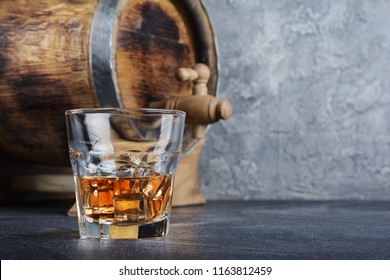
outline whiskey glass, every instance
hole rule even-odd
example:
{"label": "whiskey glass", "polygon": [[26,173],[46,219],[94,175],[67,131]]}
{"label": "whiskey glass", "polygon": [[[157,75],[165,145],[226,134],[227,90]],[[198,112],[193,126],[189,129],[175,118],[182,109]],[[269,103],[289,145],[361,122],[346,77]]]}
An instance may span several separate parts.
{"label": "whiskey glass", "polygon": [[74,177],[79,229],[81,238],[108,239],[133,239],[165,236],[168,232],[172,200],[174,177],[178,161],[181,153],[185,118],[185,113],[177,110],[148,109],[86,108],[65,111],[70,159]]}

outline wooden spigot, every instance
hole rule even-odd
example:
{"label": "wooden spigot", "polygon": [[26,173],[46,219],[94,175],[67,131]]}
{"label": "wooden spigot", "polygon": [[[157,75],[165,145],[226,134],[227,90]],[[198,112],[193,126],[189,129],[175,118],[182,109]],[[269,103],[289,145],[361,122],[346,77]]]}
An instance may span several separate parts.
{"label": "wooden spigot", "polygon": [[214,96],[206,94],[208,93],[207,83],[210,77],[210,70],[207,65],[199,63],[193,69],[189,68],[179,68],[176,73],[177,79],[184,82],[188,81],[193,82],[193,95],[189,96],[168,99],[163,101],[153,102],[150,105],[151,108],[158,108],[182,110],[186,112],[186,123],[193,126],[193,138],[204,138],[207,125],[218,121],[221,119],[226,120],[231,116],[232,110],[232,106],[228,100],[221,100]]}

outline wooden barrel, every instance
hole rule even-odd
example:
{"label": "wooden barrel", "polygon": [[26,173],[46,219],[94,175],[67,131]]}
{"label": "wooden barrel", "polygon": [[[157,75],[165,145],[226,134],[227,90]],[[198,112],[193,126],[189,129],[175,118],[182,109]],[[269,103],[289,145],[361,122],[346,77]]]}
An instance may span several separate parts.
{"label": "wooden barrel", "polygon": [[200,0],[67,0],[42,0],[33,2],[25,0],[1,0],[0,8],[0,153],[15,159],[43,164],[69,165],[64,116],[64,111],[72,108],[95,107],[123,107],[132,108],[147,107],[151,102],[180,96],[191,95],[191,83],[179,82],[175,77],[176,70],[180,67],[190,67],[200,62],[210,66],[211,76],[208,86],[210,95],[215,95],[217,86],[217,60],[213,34],[209,20]]}

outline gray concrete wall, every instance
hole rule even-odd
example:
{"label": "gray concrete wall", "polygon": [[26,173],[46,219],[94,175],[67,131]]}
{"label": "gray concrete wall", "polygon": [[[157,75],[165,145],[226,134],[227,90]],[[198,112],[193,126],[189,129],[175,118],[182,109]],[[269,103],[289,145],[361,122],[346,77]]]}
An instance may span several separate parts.
{"label": "gray concrete wall", "polygon": [[240,0],[203,0],[212,21],[219,47],[220,79],[219,97],[229,99],[234,107],[234,115],[230,120],[213,125],[208,129],[207,142],[200,159],[200,175],[206,199],[390,199],[390,2],[385,0]]}

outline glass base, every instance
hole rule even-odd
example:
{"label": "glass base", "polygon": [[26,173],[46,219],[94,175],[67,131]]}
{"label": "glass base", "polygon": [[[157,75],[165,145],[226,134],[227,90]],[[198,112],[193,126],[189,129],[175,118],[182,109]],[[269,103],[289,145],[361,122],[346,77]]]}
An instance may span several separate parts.
{"label": "glass base", "polygon": [[165,236],[168,232],[168,218],[154,223],[144,224],[102,224],[85,221],[79,225],[80,229],[80,235],[82,239],[134,239],[145,238],[160,237]]}

